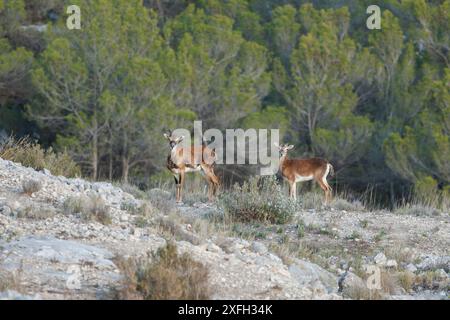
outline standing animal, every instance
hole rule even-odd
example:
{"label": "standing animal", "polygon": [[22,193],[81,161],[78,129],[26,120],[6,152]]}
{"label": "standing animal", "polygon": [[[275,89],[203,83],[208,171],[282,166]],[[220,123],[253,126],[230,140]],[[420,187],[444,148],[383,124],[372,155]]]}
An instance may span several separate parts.
{"label": "standing animal", "polygon": [[184,136],[177,137],[173,137],[171,132],[168,134],[164,133],[164,136],[169,142],[170,151],[167,160],[167,167],[171,172],[173,174],[176,186],[176,203],[182,203],[182,195],[185,177],[185,173],[190,172],[200,172],[206,179],[209,185],[208,192],[208,198],[211,201],[215,195],[219,186],[219,180],[214,171],[214,167],[216,159],[215,150],[208,148],[203,142],[202,146],[198,146],[182,147],[180,143],[184,140]]}
{"label": "standing animal", "polygon": [[298,159],[288,159],[287,154],[294,146],[292,145],[279,145],[275,142],[275,146],[279,149],[280,157],[279,170],[282,176],[289,184],[289,193],[290,197],[296,199],[296,186],[297,182],[315,180],[319,185],[325,194],[325,202],[326,204],[330,203],[332,190],[327,181],[327,176],[329,175],[334,176],[334,167],[327,161],[320,158]]}

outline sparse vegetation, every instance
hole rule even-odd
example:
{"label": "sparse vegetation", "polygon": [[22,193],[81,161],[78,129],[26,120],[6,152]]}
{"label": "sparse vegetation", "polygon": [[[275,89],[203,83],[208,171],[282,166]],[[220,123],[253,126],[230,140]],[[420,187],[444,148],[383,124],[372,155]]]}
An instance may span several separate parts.
{"label": "sparse vegetation", "polygon": [[406,292],[410,292],[411,291],[416,280],[416,275],[413,273],[409,271],[402,271],[404,272],[399,272],[396,274],[397,282]]}
{"label": "sparse vegetation", "polygon": [[281,190],[274,177],[266,177],[262,178],[256,177],[252,177],[246,182],[242,186],[236,185],[228,192],[220,195],[219,204],[233,220],[245,222],[258,221],[268,223],[282,224],[290,221],[297,208],[297,204],[286,196]]}
{"label": "sparse vegetation", "polygon": [[126,209],[124,209],[128,211],[132,214],[136,216],[134,219],[134,224],[136,227],[143,228],[147,227],[151,225],[151,217],[154,216],[155,212],[155,208],[150,204],[150,202],[144,200],[139,206],[136,205],[130,206]]}
{"label": "sparse vegetation", "polygon": [[291,241],[283,241],[279,242],[270,244],[269,249],[282,259],[282,260],[286,265],[290,265],[293,261],[294,257],[295,258],[305,259],[314,262],[314,257],[317,253],[317,249],[310,245],[310,243],[306,241],[301,241],[297,242]]}
{"label": "sparse vegetation", "polygon": [[307,192],[307,193],[299,195],[300,203],[300,207],[303,209],[319,209],[323,207],[323,194],[320,194],[316,192]]}
{"label": "sparse vegetation", "polygon": [[405,205],[400,207],[395,210],[394,213],[403,215],[424,216],[433,216],[440,215],[441,213],[438,209],[420,204],[407,204]]}
{"label": "sparse vegetation", "polygon": [[65,212],[72,214],[79,214],[82,219],[86,221],[95,221],[99,222],[103,224],[111,224],[111,218],[109,212],[109,207],[105,203],[102,197],[98,195],[90,195],[88,196],[70,197],[65,200],[64,205]]}
{"label": "sparse vegetation", "polygon": [[175,211],[176,206],[171,194],[168,192],[164,190],[158,188],[154,188],[147,191],[147,198],[153,206],[161,212],[165,214],[169,214]]}
{"label": "sparse vegetation", "polygon": [[40,170],[46,169],[56,176],[60,175],[68,177],[80,176],[81,172],[77,164],[72,159],[67,152],[57,153],[51,148],[45,150],[36,142],[27,137],[21,138],[16,138],[11,136],[5,140],[0,142],[0,158],[20,163],[25,166]]}
{"label": "sparse vegetation", "polygon": [[254,240],[258,238],[264,238],[266,237],[266,233],[253,225],[242,223],[237,222],[232,224],[231,231],[232,235],[241,238],[248,240]]}
{"label": "sparse vegetation", "polygon": [[12,273],[4,271],[0,271],[0,292],[2,292],[8,290],[12,290],[19,291],[20,287],[20,284],[17,278]]}
{"label": "sparse vegetation", "polygon": [[298,238],[303,238],[305,235],[305,224],[303,220],[299,220],[297,224],[297,234]]}
{"label": "sparse vegetation", "polygon": [[204,203],[208,202],[208,197],[206,192],[198,191],[194,191],[196,192],[186,192],[183,196],[183,201],[186,205],[190,205],[190,206],[196,203]]}
{"label": "sparse vegetation", "polygon": [[353,211],[365,211],[365,207],[364,206],[361,202],[356,200],[354,201],[350,201],[343,198],[339,198],[338,197],[334,198],[330,205],[333,209],[334,208],[338,210]]}
{"label": "sparse vegetation", "polygon": [[322,225],[310,224],[306,226],[306,229],[308,232],[322,235],[326,235],[331,237],[335,237],[336,236],[336,232],[333,231],[330,225]]}
{"label": "sparse vegetation", "polygon": [[[13,272],[0,268],[0,292],[6,291],[9,290],[13,290],[17,292],[21,292],[22,290],[21,279],[22,268],[20,268],[14,272]],[[1,266],[3,262],[1,258],[0,259],[0,266]],[[0,250],[2,249],[0,246]]]}
{"label": "sparse vegetation", "polygon": [[42,188],[42,184],[40,181],[31,179],[32,180],[24,180],[22,184],[22,187],[23,193],[27,194],[29,196],[33,195],[32,194],[37,192],[41,190]]}
{"label": "sparse vegetation", "polygon": [[44,220],[52,217],[56,215],[55,211],[48,208],[44,208],[37,206],[33,205],[29,205],[18,211],[17,216],[18,218],[22,218],[38,220]]}
{"label": "sparse vegetation", "polygon": [[140,189],[136,186],[132,184],[128,183],[114,183],[117,185],[124,191],[132,195],[137,199],[145,199],[146,197],[146,192]]}
{"label": "sparse vegetation", "polygon": [[[351,198],[346,194],[334,194],[331,203],[328,205],[332,208],[337,210],[354,211],[366,211],[365,207],[361,201],[357,200],[351,200],[346,198]],[[319,210],[324,208],[324,197],[322,193],[318,192],[307,192],[303,194],[302,193],[298,195],[301,209],[311,210],[309,209]]]}
{"label": "sparse vegetation", "polygon": [[355,230],[353,230],[351,234],[346,237],[347,240],[361,240],[361,238],[362,238],[360,233]]}
{"label": "sparse vegetation", "polygon": [[142,200],[142,201],[139,205],[134,203],[122,203],[121,206],[121,210],[125,210],[134,215],[148,217],[154,214],[155,213],[155,209],[152,204],[148,201],[146,200]]}
{"label": "sparse vegetation", "polygon": [[392,273],[389,271],[382,269],[381,272],[381,290],[385,293],[391,295],[395,294],[398,290],[399,286],[397,277]]}
{"label": "sparse vegetation", "polygon": [[405,264],[412,263],[414,260],[415,256],[412,250],[410,250],[406,247],[400,243],[397,243],[386,248],[386,256],[397,261],[400,264]]}
{"label": "sparse vegetation", "polygon": [[136,260],[130,259],[117,259],[116,263],[121,270],[124,277],[121,287],[117,291],[117,297],[120,299],[143,299],[147,300],[182,299],[189,300],[210,299],[211,291],[208,280],[208,268],[199,262],[195,261],[187,254],[178,254],[176,244],[169,243],[161,248],[155,253],[141,259]]}
{"label": "sparse vegetation", "polygon": [[144,228],[150,225],[149,219],[143,216],[137,216],[134,221],[134,225],[139,228]]}
{"label": "sparse vegetation", "polygon": [[[355,300],[376,300],[385,299],[389,295],[395,294],[399,288],[398,280],[397,276],[387,271],[382,269],[380,273],[380,289],[370,289],[366,286],[361,286],[357,285],[347,288],[343,293],[344,296]],[[361,276],[364,282],[366,282],[367,274],[361,272]]]}
{"label": "sparse vegetation", "polygon": [[360,221],[360,226],[364,229],[366,229],[368,227],[369,223],[370,222],[366,219]]}
{"label": "sparse vegetation", "polygon": [[374,237],[374,241],[377,242],[381,241],[386,235],[387,234],[385,229],[384,228],[380,230]]}
{"label": "sparse vegetation", "polygon": [[450,280],[448,280],[447,276],[444,276],[444,280],[438,270],[429,270],[420,274],[415,277],[414,287],[420,287],[431,290],[448,290],[450,287]]}

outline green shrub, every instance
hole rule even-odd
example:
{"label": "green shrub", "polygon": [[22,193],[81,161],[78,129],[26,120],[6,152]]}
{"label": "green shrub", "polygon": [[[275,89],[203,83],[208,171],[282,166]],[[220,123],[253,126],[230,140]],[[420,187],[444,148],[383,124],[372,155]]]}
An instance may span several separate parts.
{"label": "green shrub", "polygon": [[242,186],[236,185],[228,192],[222,194],[219,198],[219,204],[232,219],[244,222],[259,221],[267,223],[283,224],[289,221],[297,209],[296,202],[290,199],[282,192],[281,188],[277,183],[275,177],[252,177],[249,181],[244,183]]}
{"label": "green shrub", "polygon": [[304,222],[303,220],[299,220],[296,227],[297,227],[297,234],[298,238],[303,238],[305,235],[305,231],[306,227]]}
{"label": "green shrub", "polygon": [[177,247],[174,243],[169,243],[156,252],[142,259],[116,259],[116,263],[124,276],[121,287],[117,292],[117,298],[122,299],[168,300],[202,300],[209,299],[211,290],[208,281],[208,269],[202,264],[194,260],[186,253],[181,255],[177,253]]}
{"label": "green shrub", "polygon": [[53,175],[60,175],[70,177],[80,176],[81,172],[79,167],[72,159],[67,152],[56,153],[52,148],[45,150],[40,145],[33,141],[28,137],[16,139],[12,136],[0,143],[0,157],[6,160],[20,163],[24,166],[33,168],[36,170],[48,169]]}

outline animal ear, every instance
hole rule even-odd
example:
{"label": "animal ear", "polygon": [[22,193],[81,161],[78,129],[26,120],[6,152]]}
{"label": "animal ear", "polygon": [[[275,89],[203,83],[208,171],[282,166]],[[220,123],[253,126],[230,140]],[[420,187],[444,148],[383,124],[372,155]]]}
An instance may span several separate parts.
{"label": "animal ear", "polygon": [[163,134],[166,139],[170,140],[170,138],[168,134],[165,133]]}
{"label": "animal ear", "polygon": [[289,145],[288,147],[287,145],[287,150],[289,150],[295,147],[293,146],[295,145]]}
{"label": "animal ear", "polygon": [[180,136],[180,137],[176,139],[176,143],[180,143],[182,140],[183,142],[184,136]]}

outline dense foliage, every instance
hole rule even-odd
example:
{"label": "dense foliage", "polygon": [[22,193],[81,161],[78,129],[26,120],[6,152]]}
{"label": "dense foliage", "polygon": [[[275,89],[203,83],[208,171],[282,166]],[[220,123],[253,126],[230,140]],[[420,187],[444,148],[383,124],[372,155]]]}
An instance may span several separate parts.
{"label": "dense foliage", "polygon": [[[366,25],[368,1],[236,0],[161,1],[157,0],[72,0],[82,9],[82,30],[66,29],[65,1],[44,0],[37,2],[18,0],[0,0],[0,129],[5,134],[30,135],[58,151],[67,150],[86,175],[98,178],[120,179],[146,183],[164,169],[166,146],[161,134],[166,128],[191,127],[195,118],[203,120],[204,128],[213,127],[222,129],[243,127],[280,128],[285,141],[294,144],[298,156],[323,156],[336,165],[338,186],[362,192],[370,186],[380,198],[394,200],[409,194],[410,190],[448,197],[450,178],[450,32],[450,1],[384,0],[377,1],[382,10],[382,30],[367,30]],[[243,170],[229,167],[222,174],[242,177]],[[46,24],[45,32],[38,26]]]}

